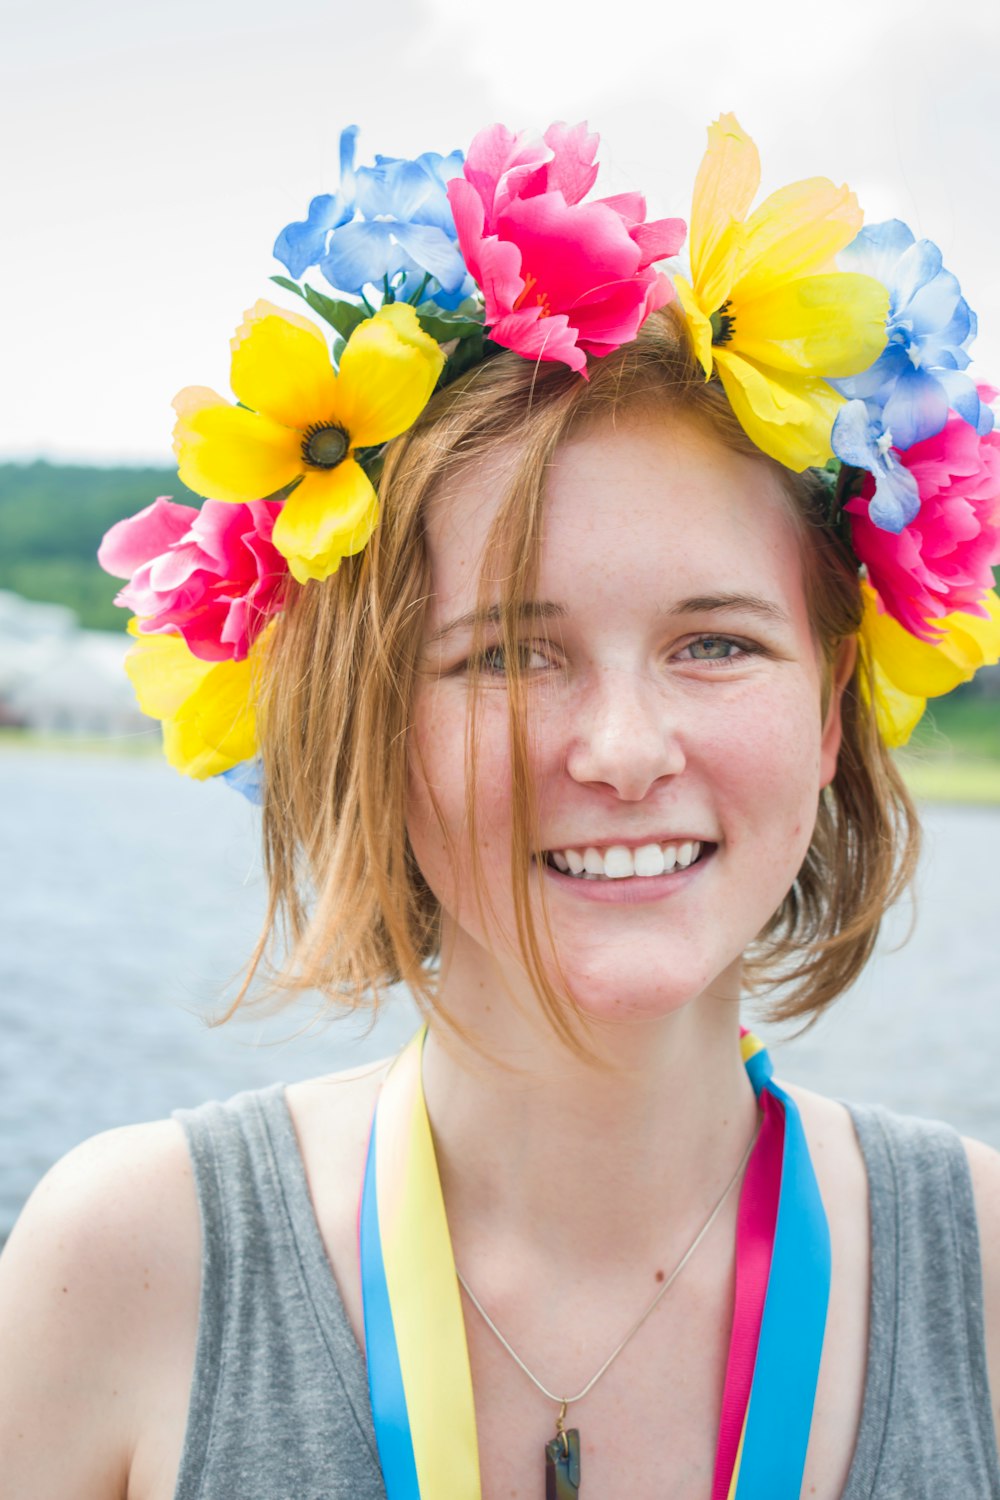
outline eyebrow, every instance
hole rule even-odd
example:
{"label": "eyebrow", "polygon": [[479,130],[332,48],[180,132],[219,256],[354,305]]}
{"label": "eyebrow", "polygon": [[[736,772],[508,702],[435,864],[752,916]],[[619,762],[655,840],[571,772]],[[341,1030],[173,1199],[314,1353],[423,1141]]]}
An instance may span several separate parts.
{"label": "eyebrow", "polygon": [[[679,601],[664,613],[678,615],[693,615],[729,611],[738,611],[787,625],[791,622],[786,612],[773,602],[757,595],[737,593],[723,593],[707,595],[695,595]],[[495,604],[485,609],[476,609],[463,614],[435,631],[428,639],[428,644],[433,644],[456,631],[483,626],[496,626],[501,622],[503,611],[501,605]],[[517,607],[516,614],[522,620],[564,618],[570,613],[565,605],[547,601],[538,602],[526,601]]]}
{"label": "eyebrow", "polygon": [[791,623],[787,612],[772,601],[757,595],[736,593],[724,593],[712,595],[697,595],[678,602],[669,613],[684,614],[697,614],[721,611],[738,611],[755,615],[765,619],[787,624]]}
{"label": "eyebrow", "polygon": [[[433,644],[455,631],[473,628],[478,625],[495,626],[502,621],[503,609],[499,603],[484,609],[476,609],[463,614],[437,630],[428,639],[428,644]],[[564,618],[569,612],[566,606],[557,603],[525,601],[516,607],[515,612],[518,620]]]}

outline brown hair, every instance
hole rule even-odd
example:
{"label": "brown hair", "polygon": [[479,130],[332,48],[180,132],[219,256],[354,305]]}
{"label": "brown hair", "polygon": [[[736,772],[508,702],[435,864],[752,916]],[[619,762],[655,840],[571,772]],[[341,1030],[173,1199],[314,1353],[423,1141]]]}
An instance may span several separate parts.
{"label": "brown hair", "polygon": [[[490,535],[480,581],[481,602],[489,602],[490,580],[502,580],[502,637],[510,667],[514,901],[522,958],[555,1032],[578,1051],[570,1002],[549,977],[553,949],[543,901],[544,945],[529,909],[528,869],[537,847],[517,641],[517,605],[530,597],[538,554],[546,468],[559,444],[585,424],[643,410],[671,408],[707,425],[721,443],[769,467],[778,477],[800,534],[810,623],[825,667],[824,713],[839,645],[860,627],[861,602],[856,563],[827,523],[827,489],[815,474],[796,475],[762,455],[744,434],[717,382],[707,382],[692,356],[679,318],[669,308],[648,318],[635,341],[589,364],[589,382],[558,364],[535,365],[510,352],[493,357],[435,396],[415,425],[387,448],[379,488],[383,517],[364,554],[346,559],[333,577],[296,590],[270,641],[258,709],[266,789],[263,818],[269,904],[263,931],[231,1015],[266,962],[269,980],[262,1000],[314,990],[351,1007],[377,1003],[385,985],[405,980],[423,1008],[442,1013],[427,963],[439,951],[440,908],[417,866],[406,837],[408,718],[430,583],[424,524],[428,502],[443,481],[471,462],[515,451],[516,465]],[[919,824],[904,784],[876,729],[860,655],[842,697],[843,738],[834,781],[822,796],[810,848],[791,890],[745,957],[745,988],[754,995],[772,990],[768,1015],[813,1020],[855,980],[871,953],[884,914],[911,881],[919,850]],[[475,692],[469,727],[468,806],[470,841],[475,851]],[[487,886],[477,866],[475,886],[482,907]]]}

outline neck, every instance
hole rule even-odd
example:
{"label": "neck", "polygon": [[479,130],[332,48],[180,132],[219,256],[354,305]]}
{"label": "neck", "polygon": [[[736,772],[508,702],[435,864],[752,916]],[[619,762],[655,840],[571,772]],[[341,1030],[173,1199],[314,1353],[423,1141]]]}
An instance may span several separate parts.
{"label": "neck", "polygon": [[697,1231],[734,1174],[757,1124],[756,1102],[739,1051],[738,972],[725,985],[662,1017],[613,1024],[589,1022],[581,1034],[606,1067],[574,1057],[533,1008],[513,1004],[509,993],[483,986],[482,969],[465,977],[461,962],[451,964],[442,981],[442,999],[453,1015],[481,1043],[488,1060],[481,1059],[439,1026],[432,1025],[424,1053],[424,1086],[457,1259],[472,1259],[513,1244],[584,1273],[630,1260],[666,1259]]}

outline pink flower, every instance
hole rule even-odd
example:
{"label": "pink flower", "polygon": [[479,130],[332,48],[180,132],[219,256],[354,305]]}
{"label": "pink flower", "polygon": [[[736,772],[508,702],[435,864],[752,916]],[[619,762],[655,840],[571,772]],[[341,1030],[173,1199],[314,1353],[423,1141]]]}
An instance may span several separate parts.
{"label": "pink flower", "polygon": [[149,507],[109,528],[98,551],[98,560],[107,573],[131,580],[116,596],[115,603],[132,610],[139,619],[138,630],[144,634],[180,633],[193,655],[205,661],[243,660],[270,617],[281,609],[288,577],[287,562],[271,543],[271,532],[282,503],[259,500],[245,504],[205,500],[200,510],[159,496]]}
{"label": "pink flower", "polygon": [[571,128],[557,122],[548,128],[542,141],[530,141],[498,124],[480,133],[472,140],[463,175],[448,182],[448,193],[465,262],[484,294],[487,327],[492,340],[527,357],[561,361],[586,376],[586,354],[604,355],[632,339],[649,313],[670,301],[675,292],[667,276],[652,269],[652,263],[680,251],[687,229],[682,219],[645,222],[646,204],[641,194],[631,192],[582,204],[597,175],[597,135],[588,135],[584,123]]}
{"label": "pink flower", "polygon": [[[992,567],[1000,562],[1000,431],[978,437],[974,428],[953,413],[941,432],[896,455],[916,479],[921,508],[912,521],[897,534],[881,529],[867,517],[868,503],[875,489],[870,475],[860,496],[848,502],[853,550],[867,568],[869,579],[879,595],[881,607],[916,637],[931,643],[941,639],[933,622],[955,611],[985,616],[982,597],[993,585]],[[978,388],[981,400],[991,401],[997,393],[984,385]]]}

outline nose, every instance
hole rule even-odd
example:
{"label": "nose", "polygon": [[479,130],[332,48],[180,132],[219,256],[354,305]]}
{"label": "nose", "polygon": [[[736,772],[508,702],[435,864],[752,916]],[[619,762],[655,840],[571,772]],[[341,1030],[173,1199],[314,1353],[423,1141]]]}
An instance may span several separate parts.
{"label": "nose", "polygon": [[664,688],[639,672],[608,669],[601,670],[574,703],[566,761],[567,773],[580,784],[605,785],[623,801],[641,801],[660,779],[676,776],[686,766],[686,756]]}

